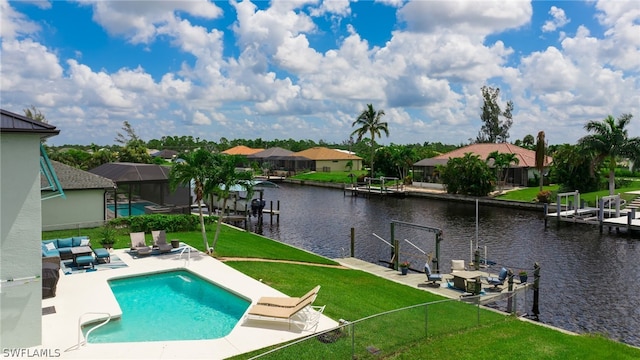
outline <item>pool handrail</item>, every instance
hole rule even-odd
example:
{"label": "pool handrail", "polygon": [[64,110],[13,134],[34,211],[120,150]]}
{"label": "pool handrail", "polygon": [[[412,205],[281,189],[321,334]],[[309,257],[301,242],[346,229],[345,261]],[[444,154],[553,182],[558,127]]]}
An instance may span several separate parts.
{"label": "pool handrail", "polygon": [[[78,320],[78,343],[75,345],[65,350],[65,352],[72,350],[76,350],[87,343],[87,340],[91,332],[105,325],[111,320],[112,316],[110,313],[104,312],[88,312],[81,314]],[[82,317],[89,314],[94,315],[107,315],[106,320],[88,330],[84,338],[84,342],[82,339]]]}
{"label": "pool handrail", "polygon": [[188,252],[187,259],[185,259],[185,262],[183,266],[185,267],[190,263],[191,247],[189,246],[185,246],[182,250],[179,255],[179,260],[181,259],[184,252],[186,251]]}

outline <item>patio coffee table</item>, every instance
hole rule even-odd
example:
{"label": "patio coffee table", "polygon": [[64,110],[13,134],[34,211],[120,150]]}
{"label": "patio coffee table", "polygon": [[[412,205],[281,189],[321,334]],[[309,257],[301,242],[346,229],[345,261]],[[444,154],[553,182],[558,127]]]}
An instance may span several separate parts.
{"label": "patio coffee table", "polygon": [[73,259],[73,262],[77,264],[77,261],[76,261],[79,256],[83,256],[92,255],[92,248],[88,246],[78,246],[76,247],[72,247],[71,251]]}

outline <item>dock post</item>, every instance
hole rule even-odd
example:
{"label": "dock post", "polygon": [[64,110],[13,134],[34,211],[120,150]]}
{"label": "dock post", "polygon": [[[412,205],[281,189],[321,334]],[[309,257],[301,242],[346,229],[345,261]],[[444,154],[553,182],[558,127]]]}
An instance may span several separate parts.
{"label": "dock post", "polygon": [[273,202],[271,199],[270,204],[270,224],[273,224]]}
{"label": "dock post", "polygon": [[548,210],[548,203],[544,203],[543,205],[544,217],[544,223],[545,229],[547,228],[548,216],[547,218]]}
{"label": "dock post", "polygon": [[556,221],[558,228],[560,225],[562,208],[561,200],[561,197],[558,193],[557,197],[556,208],[557,223]]}
{"label": "dock post", "polygon": [[353,257],[354,257],[355,249],[355,228],[351,227],[350,238],[350,256]]}
{"label": "dock post", "polygon": [[627,235],[630,236],[631,234],[631,223],[635,216],[635,212],[633,211],[627,213]]}
{"label": "dock post", "polygon": [[280,208],[280,200],[277,200],[277,213],[276,220],[279,225]]}
{"label": "dock post", "polygon": [[[474,268],[476,271],[480,269],[480,252],[478,248],[476,248],[476,249],[474,252]],[[485,260],[486,262],[486,259]]]}
{"label": "dock post", "polygon": [[534,268],[534,272],[533,295],[533,303],[532,312],[536,321],[539,321],[539,293],[540,271],[540,265],[535,261]]}
{"label": "dock post", "polygon": [[515,294],[513,291],[514,278],[514,274],[512,269],[509,269],[507,274],[508,280],[508,290],[510,294],[510,295],[507,302],[507,312],[512,314],[515,313],[515,309],[513,305],[514,304]]}
{"label": "dock post", "polygon": [[604,233],[603,232],[604,209],[604,201],[601,197],[598,201],[598,206],[599,210],[598,214],[599,230],[600,234]]}

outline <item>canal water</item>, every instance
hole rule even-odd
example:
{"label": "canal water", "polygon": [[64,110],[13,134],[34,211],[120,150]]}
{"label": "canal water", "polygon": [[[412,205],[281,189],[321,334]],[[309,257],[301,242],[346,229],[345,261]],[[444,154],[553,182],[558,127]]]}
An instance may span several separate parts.
{"label": "canal water", "polygon": [[[265,188],[264,197],[267,209],[280,203],[280,221],[271,223],[269,215],[265,214],[262,235],[331,258],[349,256],[351,227],[355,229],[355,257],[373,263],[384,265],[383,261],[391,261],[391,247],[377,237],[390,241],[392,220],[443,229],[443,240],[441,244],[441,272],[449,273],[451,259],[463,259],[467,265],[471,258],[471,242],[487,252],[487,258],[498,263],[490,271],[497,273],[502,265],[515,271],[527,269],[531,282],[534,262],[541,265],[540,308],[539,318],[541,322],[579,333],[597,333],[634,346],[640,346],[640,243],[637,237],[629,238],[623,234],[600,234],[596,226],[564,224],[559,227],[553,221],[545,228],[542,212],[479,205],[476,218],[476,205],[423,198],[359,197],[345,196],[341,190],[283,183],[279,188]],[[404,226],[395,226],[395,239],[400,240],[400,261],[409,261],[414,268],[421,269],[427,258],[421,251],[428,253],[435,251],[435,237],[433,233]]]}

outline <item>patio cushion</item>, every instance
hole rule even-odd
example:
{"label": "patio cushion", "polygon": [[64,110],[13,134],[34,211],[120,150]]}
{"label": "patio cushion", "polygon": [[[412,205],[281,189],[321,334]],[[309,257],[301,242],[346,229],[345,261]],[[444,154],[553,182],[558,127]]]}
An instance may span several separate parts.
{"label": "patio cushion", "polygon": [[76,259],[76,263],[78,266],[89,265],[93,263],[93,256],[89,255],[84,255],[82,256],[78,256]]}
{"label": "patio cushion", "polygon": [[73,245],[73,238],[69,237],[71,238],[64,238],[58,239],[58,249],[63,248],[71,248]]}
{"label": "patio cushion", "polygon": [[56,249],[56,245],[55,247],[54,243],[50,242],[49,243],[43,244],[47,251],[48,249],[48,251]]}

